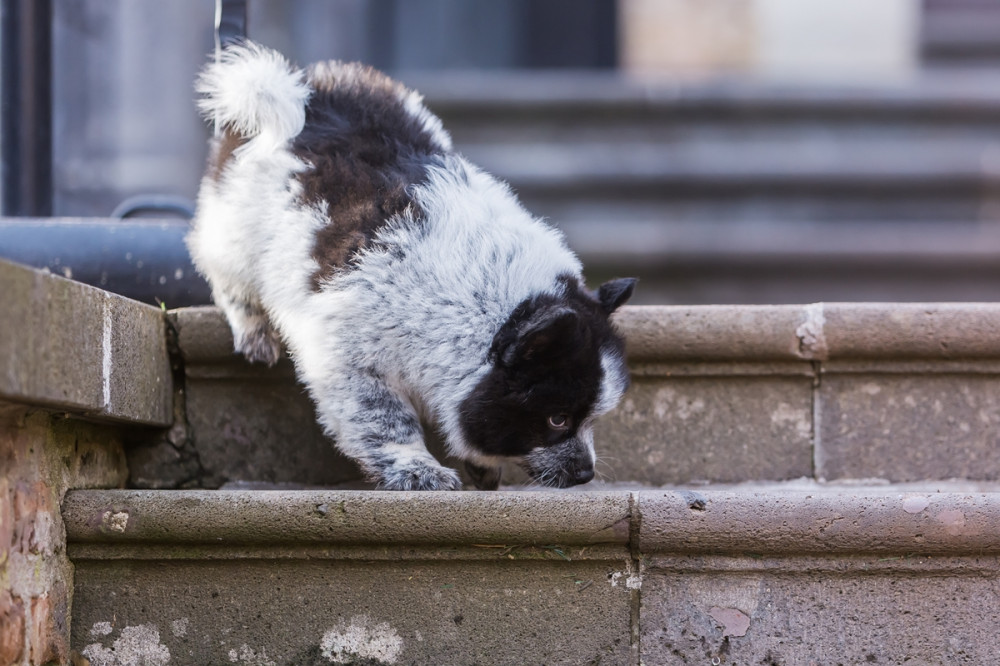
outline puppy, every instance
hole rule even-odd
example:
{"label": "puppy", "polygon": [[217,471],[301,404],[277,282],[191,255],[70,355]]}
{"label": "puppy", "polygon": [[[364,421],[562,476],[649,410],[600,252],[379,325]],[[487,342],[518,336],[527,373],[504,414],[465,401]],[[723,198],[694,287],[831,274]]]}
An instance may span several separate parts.
{"label": "puppy", "polygon": [[437,461],[425,448],[422,420],[439,429],[449,453],[462,461],[478,489],[496,489],[504,460],[516,461],[541,486],[565,487],[588,482],[594,474],[593,422],[616,405],[629,384],[623,342],[608,319],[632,294],[635,279],[613,280],[591,293],[583,284],[580,264],[559,233],[526,213],[508,187],[453,152],[451,138],[416,93],[367,66],[326,61],[300,71],[275,52],[249,42],[230,47],[203,71],[197,83],[201,108],[221,131],[213,143],[188,244],[197,268],[211,283],[214,298],[232,327],[236,350],[252,361],[275,364],[284,344],[312,398],[324,430],[382,489],[459,489],[460,475]]}

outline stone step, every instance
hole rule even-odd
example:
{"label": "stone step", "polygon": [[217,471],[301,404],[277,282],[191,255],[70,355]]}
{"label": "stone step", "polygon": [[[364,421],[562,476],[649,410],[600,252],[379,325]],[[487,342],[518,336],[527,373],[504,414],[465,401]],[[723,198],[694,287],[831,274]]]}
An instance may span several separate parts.
{"label": "stone step", "polygon": [[163,664],[505,664],[990,663],[996,656],[991,626],[981,620],[998,612],[996,582],[1000,544],[1000,494],[993,492],[936,492],[930,486],[923,491],[878,489],[797,492],[771,488],[739,492],[713,490],[481,493],[138,491],[70,491],[63,504],[69,555],[75,567],[72,646],[95,666],[132,663]]}
{"label": "stone step", "polygon": [[637,275],[641,281],[633,301],[638,304],[733,304],[831,302],[1000,301],[1000,226],[989,224],[952,223],[810,222],[733,222],[623,221],[612,224],[581,220],[563,227],[571,247],[580,254],[592,283],[623,275]]}
{"label": "stone step", "polygon": [[[803,478],[830,481],[916,482],[955,479],[985,482],[1000,480],[998,429],[1000,412],[1000,304],[817,304],[802,306],[639,306],[623,308],[615,320],[626,337],[633,383],[620,406],[597,423],[598,476],[607,481],[656,487],[667,484],[769,482]],[[354,463],[338,455],[317,426],[313,408],[287,360],[271,370],[247,364],[233,354],[229,328],[215,307],[173,310],[168,317],[175,339],[175,426],[161,436],[138,441],[128,449],[131,485],[147,488],[215,488],[228,484],[289,484],[326,487],[358,483],[360,475]],[[509,469],[507,483],[522,484],[524,477]]]}
{"label": "stone step", "polygon": [[791,303],[821,301],[943,301],[1000,300],[1000,244],[996,239],[1000,212],[1000,88],[996,72],[929,72],[912,81],[888,86],[796,86],[743,79],[657,80],[598,75],[499,74],[471,77],[455,74],[412,81],[442,117],[461,152],[514,185],[528,209],[560,226],[583,257],[594,280],[637,273],[643,280],[636,303]]}
{"label": "stone step", "polygon": [[750,80],[652,81],[602,75],[558,76],[500,74],[478,79],[458,75],[413,81],[426,93],[430,107],[442,116],[459,149],[488,169],[509,180],[523,196],[529,208],[569,227],[579,220],[689,222],[777,221],[953,221],[998,219],[995,203],[1000,107],[995,74],[926,75],[900,86],[789,86]]}

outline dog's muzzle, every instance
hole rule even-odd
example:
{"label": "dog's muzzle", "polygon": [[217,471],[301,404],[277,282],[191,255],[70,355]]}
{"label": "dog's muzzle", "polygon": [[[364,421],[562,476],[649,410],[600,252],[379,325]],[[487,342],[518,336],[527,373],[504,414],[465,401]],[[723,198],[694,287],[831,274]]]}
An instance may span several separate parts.
{"label": "dog's muzzle", "polygon": [[524,458],[522,465],[534,481],[544,486],[562,488],[583,484],[592,480],[594,476],[594,458],[591,438],[578,436],[553,447],[535,449]]}

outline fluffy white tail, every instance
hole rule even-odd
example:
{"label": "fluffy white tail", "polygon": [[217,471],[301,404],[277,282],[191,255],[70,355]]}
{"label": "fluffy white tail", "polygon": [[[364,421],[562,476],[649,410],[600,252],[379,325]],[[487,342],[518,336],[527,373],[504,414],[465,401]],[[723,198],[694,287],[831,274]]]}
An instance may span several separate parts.
{"label": "fluffy white tail", "polygon": [[305,84],[303,70],[296,69],[279,53],[251,42],[245,42],[227,47],[216,62],[209,63],[202,71],[196,83],[196,91],[204,96],[197,102],[203,113],[219,125],[250,139],[260,137],[255,143],[281,144],[294,137],[302,130],[305,120],[305,104],[310,94],[310,88]]}

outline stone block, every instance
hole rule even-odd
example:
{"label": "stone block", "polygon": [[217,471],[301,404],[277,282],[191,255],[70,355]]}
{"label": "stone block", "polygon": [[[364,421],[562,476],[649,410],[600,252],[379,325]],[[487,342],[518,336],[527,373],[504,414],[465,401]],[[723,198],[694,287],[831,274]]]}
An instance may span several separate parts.
{"label": "stone block", "polygon": [[311,485],[333,485],[361,478],[360,470],[354,462],[336,452],[331,440],[324,435],[317,421],[314,408],[308,396],[291,376],[270,380],[242,381],[238,373],[225,378],[188,378],[186,382],[187,416],[192,439],[200,460],[202,485],[214,488],[223,483],[243,481]]}
{"label": "stone block", "polygon": [[764,368],[753,374],[734,373],[732,368],[718,375],[686,373],[680,367],[671,372],[659,367],[656,373],[643,374],[641,370],[633,376],[633,384],[618,408],[598,421],[594,441],[601,464],[597,471],[607,479],[655,485],[678,484],[703,481],[736,482],[752,479],[781,480],[812,475],[812,382],[810,366],[798,367],[798,377],[786,369]]}
{"label": "stone block", "polygon": [[872,478],[900,481],[939,479],[999,480],[1000,474],[1000,374],[985,374],[981,365],[955,369],[952,373],[901,368],[889,373],[875,365],[849,373],[838,373],[835,366],[823,373],[818,393],[820,431],[816,454],[816,476],[823,479]]}
{"label": "stone block", "polygon": [[838,304],[816,304],[823,317],[823,332],[833,357],[843,359],[893,360],[918,359],[996,359],[1000,354],[1000,341],[994,333],[1000,318],[1000,303],[842,303]]}
{"label": "stone block", "polygon": [[843,488],[817,492],[693,491],[644,491],[637,494],[641,522],[637,546],[642,553],[734,554],[751,556],[818,554],[844,555],[867,553],[881,557],[915,553],[943,555],[1000,554],[1000,495],[993,493],[961,494],[957,493],[873,492],[847,492]]}
{"label": "stone block", "polygon": [[1000,613],[1000,583],[996,578],[997,558],[984,557],[967,560],[905,556],[889,558],[844,557],[826,560],[754,558],[681,558],[654,556],[647,560],[643,570],[641,639],[642,661],[647,664],[925,664],[992,663],[997,652],[992,627],[981,619]]}
{"label": "stone block", "polygon": [[[816,304],[804,306],[625,306],[614,318],[626,339],[634,384],[618,409],[598,421],[595,444],[600,459],[599,479],[655,485],[700,482],[770,481],[815,476],[828,479],[881,478],[893,481],[958,478],[989,481],[1000,478],[1000,464],[993,434],[1000,419],[995,377],[1000,377],[1000,342],[988,333],[1000,325],[1000,306],[993,304]],[[175,445],[145,453],[149,468],[188,469],[197,458],[196,484],[211,488],[227,481],[328,485],[360,483],[356,464],[337,454],[316,423],[312,405],[286,360],[273,369],[251,366],[232,353],[230,332],[216,308],[193,308],[172,312],[183,358],[189,450]],[[157,478],[154,469],[143,485],[162,487],[184,485]],[[523,475],[505,474],[506,482],[525,482]],[[430,433],[431,450],[440,453]]]}
{"label": "stone block", "polygon": [[716,492],[646,492],[639,493],[641,570],[641,659],[647,664],[830,664],[975,663],[992,661],[996,646],[987,626],[977,619],[1000,611],[1000,586],[995,573],[1000,565],[1000,504],[996,493],[802,492],[798,493]]}
{"label": "stone block", "polygon": [[95,664],[316,663],[639,664],[992,663],[992,626],[981,619],[1000,612],[1000,495],[993,493],[836,492],[824,488],[814,492],[714,491],[419,493],[336,491],[287,492],[77,491],[66,496],[64,515],[77,574],[72,646]]}
{"label": "stone block", "polygon": [[634,561],[628,547],[633,497],[625,492],[583,494],[552,492],[449,493],[329,491],[82,491],[67,494],[64,510],[77,584],[74,598],[73,647],[93,663],[202,664],[230,663],[269,664],[357,663],[364,664],[630,664]]}
{"label": "stone block", "polygon": [[0,296],[0,309],[7,314],[0,324],[0,398],[64,411],[81,412],[91,417],[154,425],[170,425],[171,378],[167,356],[164,319],[160,310],[76,282],[0,260],[0,283],[5,284]]}
{"label": "stone block", "polygon": [[[609,581],[623,566],[621,562],[512,560],[502,557],[501,562],[461,561],[246,560],[239,562],[239,584],[233,584],[233,563],[204,561],[78,563],[73,628],[74,647],[94,663],[138,663],[198,666],[219,663],[268,664],[356,663],[373,664],[628,664],[630,591]],[[103,656],[144,655],[145,661],[99,661]]]}
{"label": "stone block", "polygon": [[[183,417],[186,431],[171,439],[185,439],[132,452],[133,478],[143,487],[217,487],[226,483],[292,484],[298,486],[328,486],[360,481],[362,474],[355,463],[338,453],[317,422],[314,407],[304,387],[297,383],[291,361],[284,359],[274,368],[251,364],[234,352],[231,332],[220,310],[211,306],[174,310],[169,315],[177,335],[177,347],[183,362]],[[191,457],[197,460],[197,469],[183,479],[171,481],[162,469],[176,462],[186,466]]]}
{"label": "stone block", "polygon": [[633,363],[657,361],[662,362],[735,362],[790,361],[818,359],[825,353],[825,346],[815,342],[822,339],[823,315],[820,307],[791,305],[739,306],[708,305],[703,306],[626,306],[614,314],[614,322],[626,336],[628,358]]}

